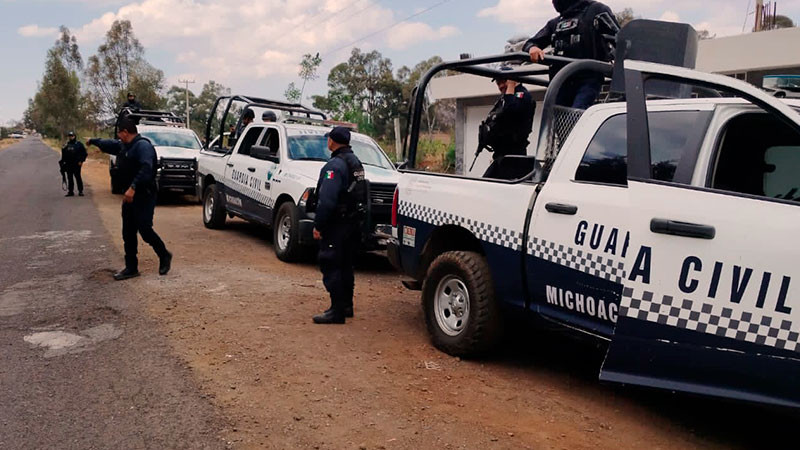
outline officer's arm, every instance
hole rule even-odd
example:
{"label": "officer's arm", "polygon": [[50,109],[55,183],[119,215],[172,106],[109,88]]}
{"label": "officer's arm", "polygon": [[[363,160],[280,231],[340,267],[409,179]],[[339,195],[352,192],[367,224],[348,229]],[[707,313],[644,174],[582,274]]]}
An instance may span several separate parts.
{"label": "officer's arm", "polygon": [[79,142],[78,145],[78,151],[79,161],[84,163],[88,156],[88,153],[86,148],[83,144]]}
{"label": "officer's arm", "polygon": [[149,145],[144,145],[140,144],[136,146],[136,150],[133,154],[133,158],[137,160],[140,164],[140,169],[134,178],[130,187],[136,190],[137,186],[145,186],[152,182],[154,169],[153,164],[155,150]]}
{"label": "officer's arm", "polygon": [[531,48],[536,47],[544,49],[551,45],[552,36],[555,30],[555,23],[557,19],[550,21],[535,35],[526,41],[522,50],[527,53]]}
{"label": "officer's arm", "polygon": [[102,152],[113,155],[117,155],[121,152],[122,148],[122,144],[120,140],[104,139],[99,139],[95,138],[87,141],[88,145],[94,145],[99,148]]}
{"label": "officer's arm", "polygon": [[343,171],[337,169],[334,164],[328,164],[321,170],[321,181],[318,196],[315,219],[315,228],[323,234],[330,225],[335,215],[340,194],[343,190],[343,184],[345,180]]}

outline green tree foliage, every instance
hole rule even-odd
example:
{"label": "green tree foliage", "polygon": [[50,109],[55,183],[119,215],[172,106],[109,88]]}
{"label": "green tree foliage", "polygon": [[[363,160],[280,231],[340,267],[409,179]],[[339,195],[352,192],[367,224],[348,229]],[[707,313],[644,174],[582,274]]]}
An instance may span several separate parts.
{"label": "green tree foliage", "polygon": [[75,130],[85,125],[85,113],[82,106],[82,98],[78,73],[82,64],[82,60],[75,39],[66,27],[62,27],[60,37],[53,47],[48,51],[45,64],[45,71],[34,98],[29,100],[29,105],[24,114],[23,121],[27,127],[36,129],[46,135],[63,139],[69,130]]}
{"label": "green tree foliage", "polygon": [[302,97],[302,93],[300,89],[296,86],[294,82],[292,82],[288,85],[284,94],[285,98],[290,102],[300,102]]}
{"label": "green tree foliage", "polygon": [[634,12],[632,8],[626,8],[623,10],[615,13],[616,18],[621,27],[623,27],[633,20],[641,18],[634,15]]}
{"label": "green tree foliage", "polygon": [[780,29],[785,28],[794,28],[796,25],[794,21],[790,18],[786,16],[782,15],[777,15],[775,19],[775,24],[776,28]]}
{"label": "green tree foliage", "polygon": [[284,94],[285,98],[291,102],[301,102],[307,82],[318,79],[318,69],[322,62],[322,60],[318,52],[316,55],[306,54],[303,57],[300,63],[298,75],[303,81],[301,86],[299,89],[294,82],[289,84]]}
{"label": "green tree foliage", "polygon": [[392,119],[398,116],[402,99],[402,85],[394,76],[391,61],[376,50],[366,53],[355,47],[347,62],[335,66],[328,75],[328,96],[314,96],[314,106],[330,113],[334,118],[353,121],[358,124],[361,130],[374,130],[375,136],[385,136],[392,133]]}
{"label": "green tree foliage", "polygon": [[119,110],[129,91],[135,93],[138,101],[147,109],[156,109],[164,107],[165,103],[160,94],[164,86],[164,73],[150,65],[144,58],[144,49],[134,34],[130,20],[116,20],[106,34],[106,40],[98,47],[97,54],[89,58],[86,73],[92,95],[99,103],[101,113],[112,116]]}
{"label": "green tree foliage", "polygon": [[[433,103],[429,102],[426,95],[426,100],[423,104],[423,119],[421,124],[422,130],[431,133],[440,130],[451,130],[454,125],[456,106],[454,101],[438,101]],[[413,100],[412,96],[414,89],[418,84],[423,76],[435,66],[443,62],[442,57],[435,56],[419,63],[412,68],[404,66],[398,70],[397,77],[402,86],[402,91],[403,99],[401,107],[401,111],[406,111]],[[435,78],[447,76],[446,70],[436,73]]]}

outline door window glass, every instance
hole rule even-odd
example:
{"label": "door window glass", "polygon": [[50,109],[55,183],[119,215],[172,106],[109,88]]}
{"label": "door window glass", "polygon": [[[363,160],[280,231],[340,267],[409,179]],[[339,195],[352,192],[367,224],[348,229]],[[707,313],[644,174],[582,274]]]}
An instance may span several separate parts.
{"label": "door window glass", "polygon": [[243,155],[250,155],[250,150],[253,145],[257,142],[263,131],[263,128],[259,127],[252,127],[246,134],[240,145],[237,153]]}
{"label": "door window glass", "polygon": [[715,165],[711,184],[711,188],[732,192],[782,200],[800,201],[800,135],[772,115],[764,113],[746,113],[733,118],[725,126]]}
{"label": "door window glass", "polygon": [[[667,182],[676,182],[675,175],[681,161],[688,162],[683,157],[698,153],[702,141],[703,133],[691,133],[699,126],[704,126],[711,112],[699,111],[670,111],[648,113],[650,134],[652,179]],[[608,119],[600,128],[592,140],[579,166],[575,177],[576,181],[621,185],[627,185],[627,115],[619,114]]]}
{"label": "door window glass", "polygon": [[271,154],[278,155],[280,147],[280,139],[279,134],[277,129],[272,128],[268,128],[264,134],[259,145],[262,146],[267,147],[271,150]]}

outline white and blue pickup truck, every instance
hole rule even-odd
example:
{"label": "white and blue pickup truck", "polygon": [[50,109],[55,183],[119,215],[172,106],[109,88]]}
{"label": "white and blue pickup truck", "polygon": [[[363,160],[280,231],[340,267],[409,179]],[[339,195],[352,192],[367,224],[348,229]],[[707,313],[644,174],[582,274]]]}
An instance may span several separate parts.
{"label": "white and blue pickup truck", "polygon": [[[321,169],[330,157],[325,134],[332,127],[322,120],[307,116],[319,113],[308,110],[304,118],[294,114],[301,109],[299,105],[288,107],[281,103],[247,97],[247,107],[257,112],[255,121],[242,129],[241,136],[228,148],[221,146],[218,139],[210,141],[218,144],[199,152],[196,193],[203,199],[203,223],[210,228],[222,228],[227,216],[237,217],[272,228],[276,255],[283,261],[291,262],[305,257],[316,244],[313,238],[313,213],[306,211],[307,200],[313,195]],[[370,189],[370,204],[366,227],[365,250],[384,249],[391,232],[391,202],[399,177],[396,168],[379,146],[370,137],[353,132],[351,143],[353,150],[364,166]],[[283,113],[276,122],[264,122],[259,119],[265,109]]]}
{"label": "white and blue pickup truck", "polygon": [[[599,374],[601,380],[800,408],[800,136],[800,103],[776,98],[742,81],[674,66],[631,60],[622,61],[625,95],[620,101],[597,104],[584,111],[555,106],[558,89],[571,74],[590,69],[611,77],[611,66],[595,61],[572,62],[551,81],[546,99],[537,156],[511,156],[500,162],[508,176],[503,179],[479,179],[421,172],[413,168],[425,85],[440,70],[452,70],[490,77],[500,73],[482,64],[503,61],[525,61],[527,54],[515,54],[441,64],[422,79],[415,102],[408,153],[411,168],[403,170],[393,203],[393,239],[389,246],[390,261],[411,279],[403,284],[421,292],[424,315],[433,344],[450,355],[479,355],[491,349],[513,318],[531,317],[607,343],[607,355]],[[693,88],[693,95],[682,98],[652,100],[646,93],[653,82],[679,83]],[[537,83],[534,72],[524,66],[504,75],[524,83]]]}

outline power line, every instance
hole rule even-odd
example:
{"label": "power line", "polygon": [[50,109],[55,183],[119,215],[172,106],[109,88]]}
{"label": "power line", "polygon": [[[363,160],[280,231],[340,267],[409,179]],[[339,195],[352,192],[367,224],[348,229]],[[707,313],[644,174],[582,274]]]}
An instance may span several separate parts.
{"label": "power line", "polygon": [[425,9],[413,14],[382,29],[376,31],[354,41],[346,45],[338,47],[325,53],[325,56],[327,56],[354,45],[365,40],[387,31],[413,18],[426,13],[453,0],[442,0]]}

